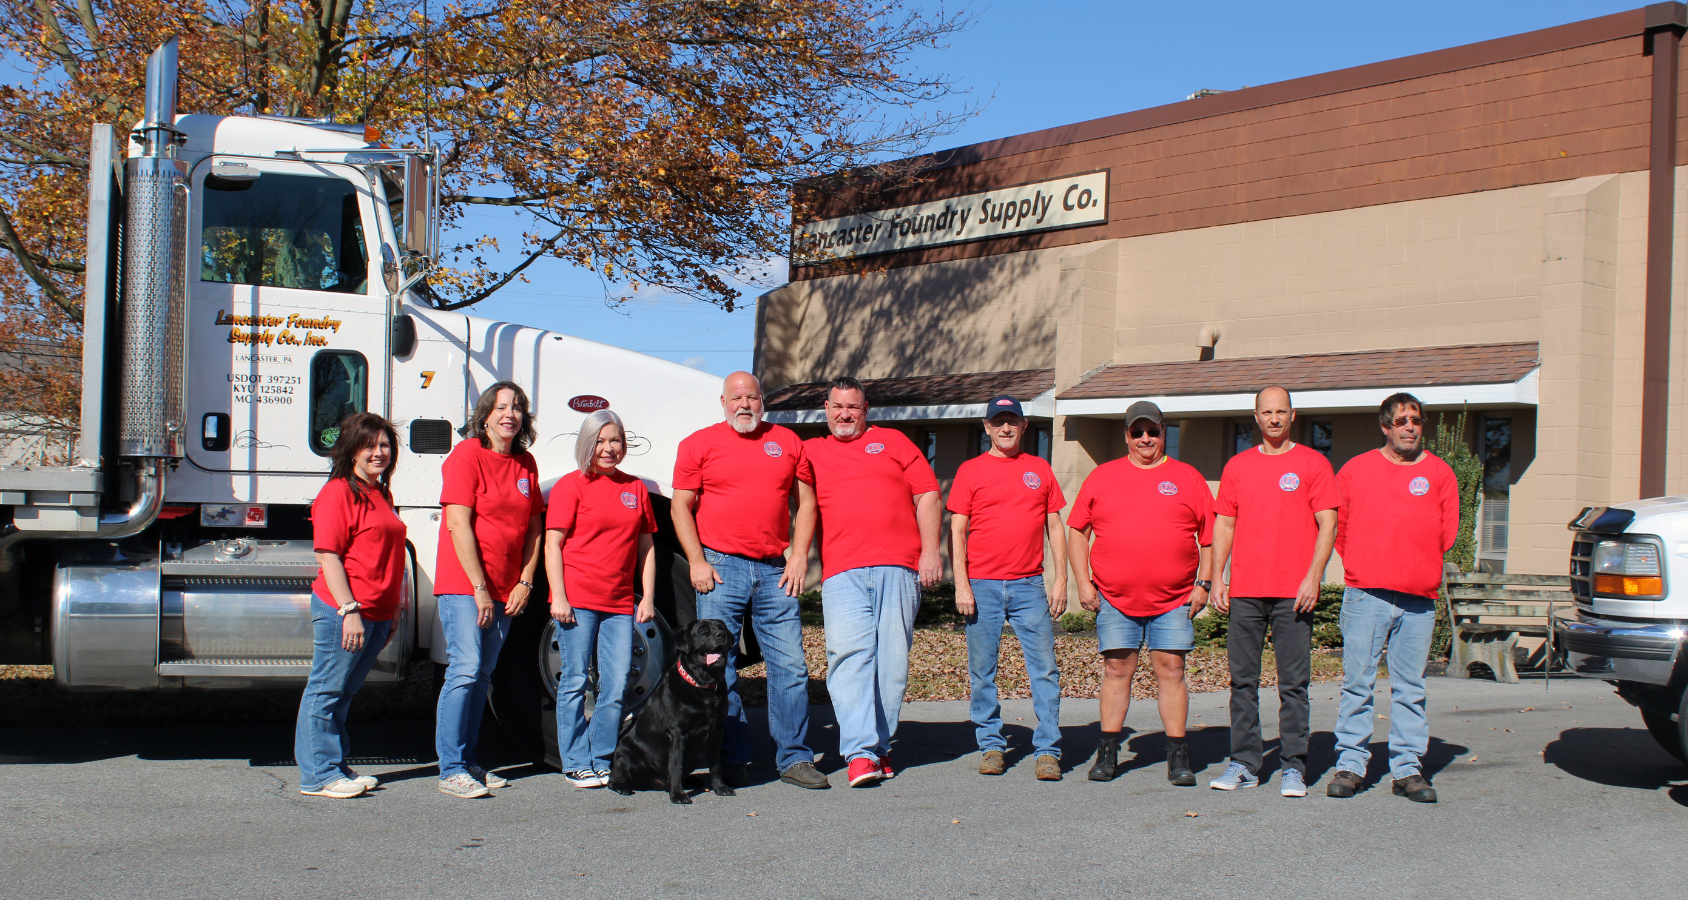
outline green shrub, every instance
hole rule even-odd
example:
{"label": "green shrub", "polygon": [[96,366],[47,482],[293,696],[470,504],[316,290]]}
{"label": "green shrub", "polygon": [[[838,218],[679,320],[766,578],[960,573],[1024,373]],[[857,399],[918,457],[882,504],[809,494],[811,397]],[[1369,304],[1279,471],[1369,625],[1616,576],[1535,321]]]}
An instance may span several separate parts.
{"label": "green shrub", "polygon": [[1061,631],[1068,634],[1081,633],[1095,630],[1096,614],[1081,610],[1063,614],[1057,624]]}
{"label": "green shrub", "polygon": [[[1344,588],[1342,584],[1326,583],[1320,585],[1319,602],[1314,611],[1312,646],[1321,649],[1333,649],[1342,647],[1342,637],[1340,627],[1340,608]],[[1193,621],[1197,647],[1219,649],[1227,648],[1228,614],[1219,612],[1211,607]],[[1268,642],[1272,639],[1269,633]]]}

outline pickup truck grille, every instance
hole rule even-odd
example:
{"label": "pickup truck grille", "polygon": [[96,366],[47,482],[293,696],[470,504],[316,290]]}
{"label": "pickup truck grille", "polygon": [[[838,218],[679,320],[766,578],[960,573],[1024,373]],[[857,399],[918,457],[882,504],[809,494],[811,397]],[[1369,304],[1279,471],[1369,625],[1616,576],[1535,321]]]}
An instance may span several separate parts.
{"label": "pickup truck grille", "polygon": [[1577,532],[1573,540],[1570,564],[1570,589],[1578,609],[1593,613],[1591,566],[1596,535],[1589,532]]}

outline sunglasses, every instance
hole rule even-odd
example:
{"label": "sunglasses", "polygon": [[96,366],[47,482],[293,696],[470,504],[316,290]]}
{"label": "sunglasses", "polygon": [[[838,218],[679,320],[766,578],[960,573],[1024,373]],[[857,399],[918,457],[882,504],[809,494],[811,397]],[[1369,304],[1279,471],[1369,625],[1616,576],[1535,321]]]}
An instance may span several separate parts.
{"label": "sunglasses", "polygon": [[1162,431],[1159,427],[1152,427],[1150,428],[1132,428],[1129,432],[1131,439],[1137,439],[1146,436],[1153,438],[1161,437]]}
{"label": "sunglasses", "polygon": [[1402,427],[1410,423],[1415,426],[1423,426],[1425,422],[1424,418],[1420,416],[1401,416],[1395,418],[1391,421],[1391,425],[1397,428]]}

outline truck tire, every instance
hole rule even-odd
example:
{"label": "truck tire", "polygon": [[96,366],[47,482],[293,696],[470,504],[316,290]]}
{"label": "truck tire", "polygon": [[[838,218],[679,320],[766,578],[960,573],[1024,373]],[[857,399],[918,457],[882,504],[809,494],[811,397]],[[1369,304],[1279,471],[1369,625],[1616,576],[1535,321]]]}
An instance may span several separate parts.
{"label": "truck tire", "polygon": [[[1677,709],[1671,709],[1662,701],[1649,702],[1641,705],[1640,709],[1643,720],[1648,730],[1663,749],[1681,762],[1688,762],[1685,751],[1688,741],[1684,726],[1688,723],[1688,692],[1684,692]],[[1678,720],[1672,722],[1673,714]]]}

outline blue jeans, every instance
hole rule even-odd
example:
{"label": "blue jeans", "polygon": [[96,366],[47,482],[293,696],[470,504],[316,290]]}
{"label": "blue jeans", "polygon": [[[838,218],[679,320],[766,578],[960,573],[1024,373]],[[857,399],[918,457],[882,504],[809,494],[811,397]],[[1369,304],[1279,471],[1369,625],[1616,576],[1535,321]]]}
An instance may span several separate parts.
{"label": "blue jeans", "polygon": [[[559,755],[564,771],[609,769],[617,743],[632,656],[634,616],[630,613],[610,613],[574,607],[575,623],[558,627],[561,664],[556,706]],[[584,712],[584,693],[594,652],[597,659],[598,682],[592,718],[588,724]]]}
{"label": "blue jeans", "polygon": [[730,765],[748,764],[750,757],[750,738],[736,677],[738,637],[747,611],[766,663],[769,732],[776,749],[776,767],[782,772],[801,762],[813,762],[814,755],[806,742],[809,706],[807,687],[808,671],[803,650],[800,611],[797,599],[786,595],[779,583],[784,571],[783,564],[751,560],[705,548],[704,556],[723,581],[711,591],[697,596],[697,618],[722,620],[735,637],[725,670],[728,687],[728,713],[723,737],[721,762]]}
{"label": "blue jeans", "polygon": [[479,730],[490,685],[490,676],[496,665],[500,650],[509,632],[510,620],[502,604],[495,601],[493,621],[486,629],[478,626],[478,614],[473,595],[438,595],[437,604],[447,644],[448,660],[444,682],[438,700],[436,726],[436,746],[441,779],[467,772],[469,766],[477,764],[476,750]]}
{"label": "blue jeans", "polygon": [[1002,631],[1005,620],[1021,643],[1038,724],[1033,736],[1034,754],[1059,756],[1059,708],[1061,695],[1055,656],[1053,622],[1042,575],[1012,580],[969,579],[975,602],[976,614],[967,618],[966,639],[971,687],[970,717],[975,726],[977,744],[981,751],[1005,749],[996,677]]}
{"label": "blue jeans", "polygon": [[839,725],[840,753],[846,760],[888,756],[899,718],[907,683],[909,651],[912,645],[914,619],[921,599],[914,570],[898,566],[868,566],[841,572],[823,581],[822,596],[828,669],[826,681]]}
{"label": "blue jeans", "polygon": [[1338,769],[1364,775],[1370,758],[1369,745],[1374,732],[1373,694],[1378,672],[1378,662],[1387,641],[1391,699],[1389,738],[1391,777],[1401,779],[1421,772],[1420,761],[1428,746],[1429,733],[1426,711],[1425,673],[1436,617],[1434,600],[1393,590],[1346,587],[1339,620],[1344,642],[1343,656],[1344,670],[1337,724]]}
{"label": "blue jeans", "polygon": [[296,725],[295,756],[300,772],[300,790],[316,790],[351,773],[344,763],[349,753],[346,718],[352,698],[361,686],[384,646],[393,624],[392,620],[364,623],[365,641],[358,651],[344,651],[341,641],[342,617],[313,595],[311,599],[313,642],[312,668],[302,696]]}

